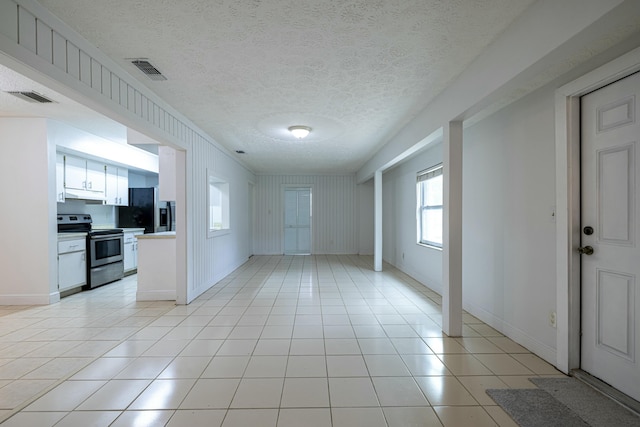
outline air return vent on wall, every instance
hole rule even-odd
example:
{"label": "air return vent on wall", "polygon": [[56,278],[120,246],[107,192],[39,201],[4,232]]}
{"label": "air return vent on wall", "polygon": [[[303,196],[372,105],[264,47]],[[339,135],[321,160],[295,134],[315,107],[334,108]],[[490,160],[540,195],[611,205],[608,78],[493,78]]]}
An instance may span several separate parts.
{"label": "air return vent on wall", "polygon": [[155,67],[148,61],[144,59],[138,59],[130,61],[134,65],[152,80],[160,81],[167,80],[165,76]]}
{"label": "air return vent on wall", "polygon": [[36,92],[32,91],[8,91],[8,93],[29,102],[38,103],[50,103],[55,102],[50,99]]}

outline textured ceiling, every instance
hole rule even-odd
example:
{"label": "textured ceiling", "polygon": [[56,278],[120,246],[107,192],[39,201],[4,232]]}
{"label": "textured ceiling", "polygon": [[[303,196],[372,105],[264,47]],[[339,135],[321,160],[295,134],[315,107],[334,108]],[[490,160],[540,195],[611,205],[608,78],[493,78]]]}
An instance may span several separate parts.
{"label": "textured ceiling", "polygon": [[[41,0],[41,3],[213,137],[218,142],[231,150],[244,150],[243,160],[258,173],[353,173],[440,92],[533,1],[527,0],[137,0]],[[169,80],[161,82],[150,81],[128,62],[126,58],[148,58]],[[285,129],[292,125],[305,125],[314,128],[308,139],[297,141]]]}

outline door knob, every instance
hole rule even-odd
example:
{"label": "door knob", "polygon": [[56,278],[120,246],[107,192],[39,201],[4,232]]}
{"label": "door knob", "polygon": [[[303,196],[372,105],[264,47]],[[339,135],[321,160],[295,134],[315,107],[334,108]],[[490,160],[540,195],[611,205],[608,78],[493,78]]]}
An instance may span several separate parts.
{"label": "door knob", "polygon": [[594,250],[592,246],[586,246],[584,247],[579,247],[578,250],[579,253],[585,255],[592,255],[594,252]]}

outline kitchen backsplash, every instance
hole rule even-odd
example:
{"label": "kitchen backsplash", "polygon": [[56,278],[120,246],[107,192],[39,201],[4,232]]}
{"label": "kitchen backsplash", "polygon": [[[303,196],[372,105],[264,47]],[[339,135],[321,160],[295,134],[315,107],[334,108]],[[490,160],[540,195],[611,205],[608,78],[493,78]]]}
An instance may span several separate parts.
{"label": "kitchen backsplash", "polygon": [[115,227],[116,220],[115,216],[116,214],[115,207],[111,206],[87,203],[83,200],[68,200],[64,203],[57,203],[57,213],[72,214],[89,214],[92,216],[93,226],[96,227],[104,226],[109,227]]}

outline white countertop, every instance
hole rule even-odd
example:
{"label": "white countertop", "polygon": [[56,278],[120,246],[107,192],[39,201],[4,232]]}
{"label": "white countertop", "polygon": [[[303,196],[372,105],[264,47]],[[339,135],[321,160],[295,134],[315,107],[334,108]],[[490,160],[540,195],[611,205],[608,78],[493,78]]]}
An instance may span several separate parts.
{"label": "white countertop", "polygon": [[143,239],[175,239],[176,235],[176,231],[167,231],[169,232],[164,232],[154,233],[144,234],[137,236],[138,240]]}

